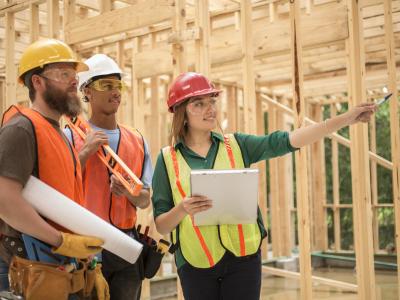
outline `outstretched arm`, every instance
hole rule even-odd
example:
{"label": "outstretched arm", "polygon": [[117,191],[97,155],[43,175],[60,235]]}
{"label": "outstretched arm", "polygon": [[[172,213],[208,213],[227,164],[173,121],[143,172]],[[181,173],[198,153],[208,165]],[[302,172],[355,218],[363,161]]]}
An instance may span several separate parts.
{"label": "outstretched arm", "polygon": [[290,132],[289,137],[290,143],[293,147],[298,148],[311,144],[321,139],[327,135],[340,129],[347,126],[354,124],[358,122],[369,122],[371,116],[376,110],[378,106],[374,103],[363,103],[359,105],[342,114],[326,120],[323,122],[319,123],[309,126],[300,128]]}

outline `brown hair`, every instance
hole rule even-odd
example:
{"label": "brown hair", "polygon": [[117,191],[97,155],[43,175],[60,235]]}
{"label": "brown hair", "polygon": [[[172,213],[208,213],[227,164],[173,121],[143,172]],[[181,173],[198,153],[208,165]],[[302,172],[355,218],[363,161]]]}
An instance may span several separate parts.
{"label": "brown hair", "polygon": [[173,119],[172,120],[170,136],[169,141],[170,139],[170,144],[173,145],[179,140],[183,140],[184,141],[188,130],[187,123],[186,108],[189,102],[189,99],[178,105],[172,109],[174,109]]}

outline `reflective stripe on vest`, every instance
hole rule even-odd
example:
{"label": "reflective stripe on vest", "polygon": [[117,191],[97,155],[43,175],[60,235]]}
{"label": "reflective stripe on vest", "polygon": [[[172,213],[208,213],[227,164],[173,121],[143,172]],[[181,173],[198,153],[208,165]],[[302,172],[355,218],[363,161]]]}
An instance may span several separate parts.
{"label": "reflective stripe on vest", "polygon": [[[82,205],[84,201],[83,197],[81,173],[81,169],[78,156],[73,147],[68,147],[66,136],[65,140],[57,130],[39,113],[31,109],[23,108],[12,106],[4,114],[2,119],[4,123],[11,119],[16,113],[20,113],[31,121],[36,139],[39,179],[49,185],[69,198]],[[49,221],[60,230],[61,227]],[[73,156],[75,156],[75,163]]]}
{"label": "reflective stripe on vest", "polygon": [[[83,173],[83,183],[85,195],[85,201],[84,206],[89,210],[106,221],[121,229],[130,229],[136,224],[136,209],[125,196],[116,196],[111,194],[109,180],[109,172],[107,168],[96,155],[91,155],[87,161]],[[139,178],[141,177],[144,160],[144,142],[142,137],[138,131],[119,125],[120,133],[120,137],[116,153],[134,173]],[[76,132],[71,129],[75,147],[79,153],[82,147],[84,142]]]}
{"label": "reflective stripe on vest", "polygon": [[[242,256],[254,254],[259,249],[261,242],[261,235],[260,230],[257,224],[222,225],[218,226],[202,226],[198,227],[194,226],[190,216],[186,216],[179,225],[178,231],[173,231],[173,243],[179,242],[179,246],[186,261],[195,267],[202,268],[208,268],[213,266],[221,259],[224,254],[226,249],[231,252],[236,256]],[[190,168],[183,157],[179,150],[176,153],[173,147],[165,147],[162,151],[166,167],[170,182],[174,204],[176,206],[184,199],[185,195],[190,195]],[[214,169],[245,168],[239,145],[233,135],[228,135],[224,138],[224,142],[220,143],[214,166]]]}

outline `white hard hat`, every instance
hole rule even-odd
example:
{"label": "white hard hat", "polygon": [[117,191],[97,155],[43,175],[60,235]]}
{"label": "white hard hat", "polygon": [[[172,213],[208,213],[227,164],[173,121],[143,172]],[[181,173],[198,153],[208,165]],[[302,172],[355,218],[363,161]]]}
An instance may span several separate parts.
{"label": "white hard hat", "polygon": [[122,77],[123,73],[117,64],[113,59],[108,56],[104,54],[96,54],[91,57],[84,62],[89,67],[89,71],[80,72],[78,73],[79,83],[78,87],[80,91],[84,87],[91,82],[91,79],[98,76],[114,74],[118,74]]}

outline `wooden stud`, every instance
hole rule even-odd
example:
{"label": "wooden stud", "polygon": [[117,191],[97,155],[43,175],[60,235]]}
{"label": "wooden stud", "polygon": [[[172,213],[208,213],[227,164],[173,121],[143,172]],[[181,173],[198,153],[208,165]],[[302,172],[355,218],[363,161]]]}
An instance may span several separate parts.
{"label": "wooden stud", "polygon": [[[295,227],[292,223],[291,212],[294,206],[294,200],[293,193],[294,195],[293,174],[293,155],[285,155],[277,158],[278,172],[278,186],[280,187],[284,186],[285,188],[279,190],[279,216],[280,252],[282,256],[292,256],[292,249],[295,245],[294,231]],[[288,121],[288,116],[278,109],[277,114],[277,121],[278,129],[282,130],[291,131],[292,123]],[[288,100],[283,98],[284,99],[279,100],[284,103]]]}
{"label": "wooden stud", "polygon": [[210,58],[209,47],[211,33],[210,32],[210,25],[209,4],[209,0],[199,0],[195,1],[196,5],[195,9],[196,13],[195,23],[195,27],[200,28],[201,33],[200,38],[195,41],[196,57],[196,71],[202,74],[208,78],[210,74]]}
{"label": "wooden stud", "polygon": [[[281,256],[281,250],[280,248],[281,244],[280,239],[281,239],[280,228],[280,202],[279,191],[280,193],[279,184],[279,176],[278,171],[277,158],[269,159],[269,168],[270,194],[269,192],[270,197],[269,201],[270,205],[271,231],[271,237],[273,257],[277,257]],[[268,134],[269,134],[277,130],[277,109],[273,106],[269,106],[268,111]]]}
{"label": "wooden stud", "polygon": [[269,4],[269,19],[270,23],[273,23],[275,19],[275,7],[274,2],[271,1]]}
{"label": "wooden stud", "polygon": [[227,132],[233,132],[237,131],[237,115],[238,111],[237,102],[237,98],[236,87],[232,85],[227,87],[227,117],[228,123]]}
{"label": "wooden stud", "polygon": [[76,0],[64,0],[63,6],[64,4],[63,23],[63,34],[69,23],[71,23],[75,21],[75,16]]}
{"label": "wooden stud", "polygon": [[39,6],[36,4],[31,4],[29,8],[30,14],[30,28],[29,26],[30,33],[29,31],[30,37],[30,41],[31,43],[39,39]]}
{"label": "wooden stud", "polygon": [[[385,38],[386,52],[389,80],[388,88],[393,94],[392,99],[390,102],[390,120],[391,142],[391,151],[393,167],[392,172],[393,199],[395,214],[396,242],[397,264],[400,265],[400,198],[400,139],[399,118],[398,96],[396,76],[395,42],[394,36],[392,14],[392,2],[388,0],[384,1],[385,31]],[[398,282],[397,286],[400,287],[400,268],[398,268],[398,277],[397,275]],[[400,292],[398,295],[398,299],[400,299]]]}
{"label": "wooden stud", "polygon": [[[371,198],[373,207],[376,207],[378,203],[378,190],[377,167],[377,163],[371,160]],[[373,228],[372,233],[373,231],[373,239],[374,251],[376,254],[379,250],[379,219],[378,217],[379,213],[379,209],[373,209],[372,224]],[[370,143],[370,151],[376,153],[377,149],[376,140],[376,118],[373,114],[369,123]]]}
{"label": "wooden stud", "polygon": [[[257,164],[259,171],[259,205],[262,216],[265,224],[267,224],[266,220],[267,218],[267,200],[266,193],[267,189],[266,170],[266,162],[262,161]],[[256,115],[257,125],[257,135],[265,135],[264,112],[262,108],[262,100],[258,92],[257,94],[256,105],[257,117]],[[264,239],[264,240],[261,246],[261,252],[263,260],[268,258],[268,239]]]}
{"label": "wooden stud", "polygon": [[133,126],[141,132],[144,128],[144,116],[142,111],[143,107],[140,104],[139,99],[140,95],[139,80],[136,75],[137,71],[136,67],[137,57],[137,53],[139,52],[140,44],[139,37],[134,37],[132,43],[132,52],[131,63],[132,67],[131,72],[132,84],[131,82],[132,90],[132,106]]}
{"label": "wooden stud", "polygon": [[[366,300],[375,299],[376,295],[373,247],[373,243],[371,207],[370,174],[368,153],[369,149],[368,144],[368,127],[364,124],[350,125],[351,157],[352,189],[353,201],[353,218],[355,250],[357,269],[357,281],[359,288],[358,295],[360,299]],[[365,78],[365,55],[361,8],[357,0],[348,0],[349,35],[348,44],[349,59],[348,63],[349,101],[349,107],[353,107],[361,103],[366,101]]]}
{"label": "wooden stud", "polygon": [[[328,232],[327,230],[326,211],[324,207],[326,203],[326,183],[325,162],[324,139],[323,139],[311,145],[311,168],[313,176],[310,181],[312,185],[311,191],[312,195],[313,229],[313,251],[326,251],[328,242],[327,239]],[[311,115],[314,120],[318,122],[321,122],[323,118],[322,113],[322,106],[315,104],[310,107],[311,111]]]}
{"label": "wooden stud", "polygon": [[[332,165],[332,180],[333,202],[333,211],[334,233],[335,251],[341,251],[341,238],[340,215],[341,212],[339,207],[340,201],[339,171],[338,143],[336,140],[332,139],[331,143],[332,147],[331,161]],[[335,104],[330,104],[330,113],[331,117],[336,116],[337,112]]]}
{"label": "wooden stud", "polygon": [[243,78],[244,108],[243,106],[244,114],[244,124],[245,132],[252,134],[256,133],[256,110],[255,112],[256,105],[254,72],[253,61],[254,54],[252,32],[252,8],[250,0],[241,0],[240,5],[241,45],[243,56],[242,60]]}
{"label": "wooden stud", "polygon": [[100,2],[100,14],[105,14],[103,13],[107,12],[111,11],[112,7],[112,0],[99,0]]}
{"label": "wooden stud", "polygon": [[[98,16],[87,18],[69,23],[65,30],[65,39],[68,44],[75,44],[109,36],[118,33],[123,33],[129,30],[137,29],[157,23],[169,20],[173,15],[173,6],[174,0],[148,0],[138,2],[137,4],[116,10],[109,11]],[[96,27],[96,31],[92,29]],[[126,38],[124,35],[122,39]]]}
{"label": "wooden stud", "polygon": [[13,104],[17,102],[16,95],[16,88],[17,82],[16,78],[17,74],[16,72],[15,57],[15,50],[14,52],[15,44],[15,18],[14,13],[7,12],[5,16],[5,45],[6,43],[5,52],[5,62],[6,84],[6,98],[5,102],[6,104],[6,108]]}
{"label": "wooden stud", "polygon": [[[325,278],[321,277],[313,276],[312,277],[313,282],[320,284],[322,284],[341,289],[344,289],[348,291],[357,292],[357,285],[352,284],[335,280]],[[301,273],[289,271],[271,267],[263,266],[261,271],[278,276],[279,276],[292,279],[302,280],[301,279],[302,274]]]}
{"label": "wooden stud", "polygon": [[[126,93],[122,93],[122,99],[120,106],[118,110],[117,117],[118,121],[124,124],[127,124],[128,120],[132,118],[130,114],[130,110],[128,106],[127,102],[131,102],[127,99],[127,95]],[[125,61],[124,56],[124,41],[120,41],[115,44],[116,56],[116,62],[120,69],[124,72]]]}
{"label": "wooden stud", "polygon": [[[174,78],[180,74],[187,71],[186,51],[185,50],[186,43],[184,41],[180,41],[172,44],[172,57],[174,69]],[[173,31],[180,37],[186,29],[186,0],[178,0],[175,4],[175,13],[174,18],[172,24]]]}
{"label": "wooden stud", "polygon": [[[307,152],[305,146],[297,151],[295,155],[296,159],[296,180],[298,227],[300,257],[299,255],[300,272],[302,275],[300,281],[300,295],[302,300],[307,300],[312,299],[311,264],[310,247],[310,227],[309,204],[308,185],[307,162]],[[294,117],[294,128],[305,127],[305,104],[303,96],[303,76],[302,53],[302,47],[300,25],[300,5],[299,1],[290,1],[291,46],[292,72],[292,82]]]}
{"label": "wooden stud", "polygon": [[6,106],[5,89],[5,82],[3,78],[0,81],[0,111],[3,112],[6,110]]}
{"label": "wooden stud", "polygon": [[59,5],[59,1],[57,0],[47,0],[47,17],[48,37],[51,38],[59,38],[60,28],[60,18]]}

